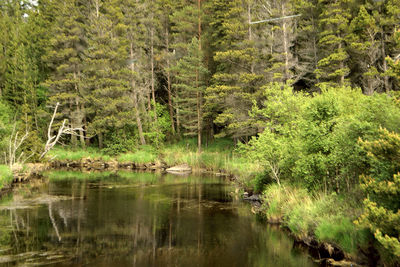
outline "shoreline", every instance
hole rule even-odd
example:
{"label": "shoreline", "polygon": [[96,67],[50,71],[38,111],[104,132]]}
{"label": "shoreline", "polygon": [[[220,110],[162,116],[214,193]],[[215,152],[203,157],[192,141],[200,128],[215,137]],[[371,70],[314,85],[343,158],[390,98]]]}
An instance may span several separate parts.
{"label": "shoreline", "polygon": [[[284,219],[271,217],[269,219],[266,214],[262,211],[261,207],[263,200],[258,197],[253,198],[252,189],[246,187],[241,183],[236,175],[228,171],[220,169],[216,170],[211,168],[201,168],[189,166],[192,174],[206,173],[217,176],[222,176],[232,181],[241,189],[245,191],[248,195],[240,194],[237,192],[243,200],[249,203],[254,214],[263,216],[267,224],[280,226],[282,230],[287,232],[294,239],[294,246],[301,246],[307,249],[307,253],[312,257],[314,261],[322,266],[365,266],[363,262],[359,262],[336,245],[329,242],[320,242],[312,237],[300,238],[293,233],[289,228],[284,226]],[[26,165],[23,172],[18,172],[14,173],[14,177],[11,185],[5,187],[0,190],[0,198],[5,194],[12,191],[14,184],[22,183],[26,183],[33,179],[41,176],[44,171],[65,169],[70,170],[100,171],[121,170],[125,170],[151,172],[158,172],[169,173],[165,170],[171,167],[161,160],[147,163],[125,162],[119,162],[116,160],[109,160],[107,161],[99,159],[83,158],[79,160],[54,160],[46,164],[40,163],[31,163]],[[247,192],[251,192],[249,195]]]}

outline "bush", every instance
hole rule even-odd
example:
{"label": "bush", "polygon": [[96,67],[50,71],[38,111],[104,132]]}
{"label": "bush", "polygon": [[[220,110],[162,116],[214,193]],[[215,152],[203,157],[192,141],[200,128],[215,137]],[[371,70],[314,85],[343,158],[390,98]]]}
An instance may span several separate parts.
{"label": "bush", "polygon": [[368,158],[357,141],[360,137],[366,140],[376,139],[379,134],[379,126],[394,130],[400,129],[400,109],[395,99],[386,95],[376,94],[372,96],[364,96],[360,90],[347,87],[323,88],[321,93],[310,97],[293,92],[293,88],[277,84],[271,84],[265,88],[266,102],[257,105],[253,108],[252,115],[260,121],[265,129],[258,137],[251,140],[248,146],[244,146],[245,153],[251,161],[261,164],[271,177],[279,183],[281,180],[302,183],[311,191],[323,190],[340,192],[344,190],[349,191],[358,186],[358,176],[368,168]]}
{"label": "bush", "polygon": [[4,165],[0,165],[0,188],[1,190],[4,186],[12,184],[13,176],[12,172],[8,166]]}

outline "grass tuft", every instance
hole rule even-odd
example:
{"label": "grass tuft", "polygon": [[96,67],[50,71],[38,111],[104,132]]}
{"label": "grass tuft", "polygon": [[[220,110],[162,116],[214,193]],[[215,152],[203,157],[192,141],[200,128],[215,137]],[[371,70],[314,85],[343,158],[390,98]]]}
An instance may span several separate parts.
{"label": "grass tuft", "polygon": [[13,179],[13,175],[11,170],[8,166],[4,165],[0,165],[0,189],[4,188],[4,186],[9,185],[11,184]]}
{"label": "grass tuft", "polygon": [[362,246],[366,246],[369,238],[365,230],[358,227],[352,222],[357,216],[357,210],[360,207],[353,207],[335,194],[327,195],[323,194],[313,195],[303,188],[292,186],[286,186],[284,185],[280,187],[276,184],[270,184],[266,189],[263,194],[265,202],[264,207],[264,211],[268,218],[273,219],[279,218],[283,220],[283,224],[291,230],[291,232],[301,239],[315,235],[318,241],[323,242],[327,242],[335,244],[346,252],[351,253],[356,251],[357,247]]}

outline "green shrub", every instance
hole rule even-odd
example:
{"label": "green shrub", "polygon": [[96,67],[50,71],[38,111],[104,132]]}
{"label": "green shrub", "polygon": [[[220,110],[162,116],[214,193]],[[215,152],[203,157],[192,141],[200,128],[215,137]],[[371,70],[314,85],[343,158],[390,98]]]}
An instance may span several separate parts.
{"label": "green shrub", "polygon": [[13,179],[13,175],[12,172],[8,166],[4,165],[0,165],[0,189],[1,189],[5,186],[11,184]]}

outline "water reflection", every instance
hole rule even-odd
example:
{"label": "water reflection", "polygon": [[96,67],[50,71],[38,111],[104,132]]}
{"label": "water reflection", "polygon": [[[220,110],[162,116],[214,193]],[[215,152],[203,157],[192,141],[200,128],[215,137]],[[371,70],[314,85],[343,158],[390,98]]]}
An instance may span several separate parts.
{"label": "water reflection", "polygon": [[247,205],[234,198],[229,194],[235,190],[222,179],[214,177],[198,177],[194,176],[182,177],[129,172],[88,174],[65,172],[55,172],[47,174],[52,178],[51,182],[41,184],[34,188],[23,188],[2,200],[0,204],[0,262],[6,266],[44,264],[51,266],[255,266],[313,266],[312,262],[304,252],[293,250],[293,242],[281,231],[257,221]]}

